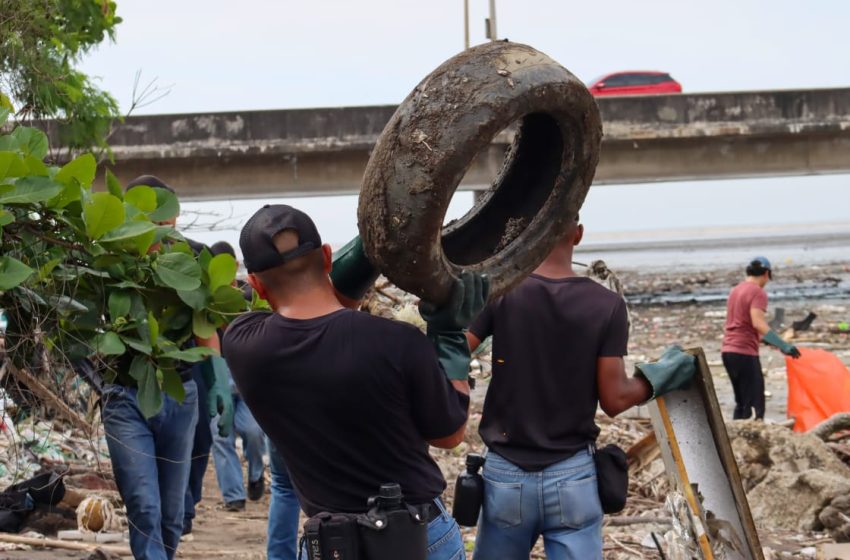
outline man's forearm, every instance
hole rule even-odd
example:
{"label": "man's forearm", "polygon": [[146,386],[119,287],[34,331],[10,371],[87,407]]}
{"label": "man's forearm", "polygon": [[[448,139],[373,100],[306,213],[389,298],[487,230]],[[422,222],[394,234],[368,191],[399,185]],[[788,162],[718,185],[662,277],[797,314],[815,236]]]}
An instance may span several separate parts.
{"label": "man's forearm", "polygon": [[468,396],[470,393],[470,388],[468,380],[450,380],[451,383],[455,390],[460,393]]}

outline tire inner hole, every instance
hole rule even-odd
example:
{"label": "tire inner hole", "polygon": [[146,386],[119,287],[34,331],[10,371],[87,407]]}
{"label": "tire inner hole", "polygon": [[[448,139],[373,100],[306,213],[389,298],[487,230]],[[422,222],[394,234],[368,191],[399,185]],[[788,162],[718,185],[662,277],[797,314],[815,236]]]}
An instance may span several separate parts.
{"label": "tire inner hole", "polygon": [[519,237],[535,217],[550,196],[561,168],[564,151],[563,133],[557,121],[550,115],[543,113],[531,113],[522,118],[515,137],[505,156],[502,168],[494,183],[462,218],[444,226],[442,238],[443,250],[449,261],[457,265],[465,266],[481,263],[499,252]]}

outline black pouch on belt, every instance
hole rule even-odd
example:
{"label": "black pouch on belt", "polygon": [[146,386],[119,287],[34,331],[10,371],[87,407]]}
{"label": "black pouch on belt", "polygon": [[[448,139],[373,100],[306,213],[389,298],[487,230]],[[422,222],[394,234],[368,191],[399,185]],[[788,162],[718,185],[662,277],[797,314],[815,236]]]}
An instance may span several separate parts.
{"label": "black pouch on belt", "polygon": [[620,448],[612,443],[600,449],[593,448],[593,453],[597,474],[598,491],[601,504],[604,513],[608,514],[620,512],[624,509],[626,503],[628,491],[628,467],[626,453]]}
{"label": "black pouch on belt", "polygon": [[369,499],[369,512],[357,517],[364,554],[367,560],[427,560],[429,504],[411,505],[402,501],[401,489],[398,484],[383,484],[380,490],[380,495]]}
{"label": "black pouch on belt", "polygon": [[322,512],[308,519],[304,525],[304,533],[299,552],[299,560],[303,559],[301,552],[306,548],[302,545],[306,542],[307,560],[364,560],[358,535],[357,514],[334,514],[326,512]]}

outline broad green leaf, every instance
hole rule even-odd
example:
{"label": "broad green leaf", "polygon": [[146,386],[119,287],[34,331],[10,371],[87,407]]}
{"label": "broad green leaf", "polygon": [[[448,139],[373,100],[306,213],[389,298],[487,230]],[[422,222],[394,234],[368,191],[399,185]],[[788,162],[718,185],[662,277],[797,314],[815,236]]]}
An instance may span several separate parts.
{"label": "broad green leaf", "polygon": [[111,171],[108,168],[105,173],[106,184],[108,192],[119,199],[123,200],[123,191],[119,181]]}
{"label": "broad green leaf", "polygon": [[197,288],[201,285],[201,271],[199,265],[191,256],[179,252],[177,253],[169,253],[160,255],[155,262],[155,273],[162,283],[176,290],[193,290]]}
{"label": "broad green leaf", "polygon": [[89,311],[89,307],[73,298],[66,295],[60,295],[62,296],[49,298],[49,303],[59,311],[62,312],[66,312],[85,313]]}
{"label": "broad green leaf", "polygon": [[124,336],[121,336],[122,341],[128,346],[141,353],[147,355],[151,355],[153,351],[151,345],[141,340]]}
{"label": "broad green leaf", "polygon": [[[10,170],[12,167],[13,162],[21,162],[20,157],[16,154],[12,152],[6,151],[2,151],[0,154],[0,180],[4,179],[10,175]],[[19,176],[17,175],[11,175],[14,176]]]}
{"label": "broad green leaf", "polygon": [[128,280],[126,281],[122,281],[112,285],[116,288],[125,289],[130,288],[137,289],[141,289],[144,287],[137,283]]}
{"label": "broad green leaf", "polygon": [[152,369],[152,365],[147,357],[136,355],[138,356],[133,357],[128,373],[135,381],[141,381],[144,377],[147,370]]}
{"label": "broad green leaf", "polygon": [[209,298],[208,293],[202,286],[194,290],[177,290],[177,293],[181,300],[194,310],[203,310],[207,305]]}
{"label": "broad green leaf", "polygon": [[126,352],[126,348],[117,334],[113,332],[106,332],[98,335],[95,339],[94,344],[96,352],[102,355],[122,355]]}
{"label": "broad green leaf", "polygon": [[131,204],[138,209],[146,213],[154,211],[157,207],[157,195],[153,188],[146,186],[137,186],[130,189],[125,193],[124,198],[125,203]]}
{"label": "broad green leaf", "polygon": [[205,246],[198,255],[197,259],[203,271],[209,271],[210,263],[213,257],[209,249]]}
{"label": "broad green leaf", "polygon": [[34,128],[26,127],[18,127],[10,135],[18,144],[22,152],[26,155],[31,155],[43,160],[48,153],[48,143],[47,136],[41,131]]}
{"label": "broad green leaf", "polygon": [[83,210],[87,236],[91,239],[100,239],[108,232],[112,232],[124,223],[125,217],[124,207],[121,201],[110,193],[98,192],[93,194],[85,201]]}
{"label": "broad green leaf", "polygon": [[15,216],[10,212],[4,209],[0,209],[0,227],[11,224],[15,221]]}
{"label": "broad green leaf", "polygon": [[151,220],[155,222],[166,222],[178,216],[180,210],[178,200],[175,194],[167,190],[160,188],[154,188],[157,199],[157,206],[155,210],[149,214]]}
{"label": "broad green leaf", "polygon": [[160,356],[163,358],[167,358],[192,363],[200,361],[209,356],[216,356],[219,354],[215,350],[207,347],[196,346],[195,347],[183,350],[177,350],[165,353]]}
{"label": "broad green leaf", "polygon": [[7,121],[12,111],[11,103],[6,95],[0,93],[0,126],[4,125]]}
{"label": "broad green leaf", "polygon": [[31,268],[19,260],[9,256],[0,256],[0,290],[5,291],[13,288],[19,285],[29,278],[35,271]]}
{"label": "broad green leaf", "polygon": [[42,160],[31,155],[24,157],[24,162],[28,171],[27,175],[34,176],[48,176],[49,174],[48,168]]}
{"label": "broad green leaf", "polygon": [[34,176],[21,177],[16,182],[15,187],[12,191],[0,194],[0,204],[27,204],[46,201],[56,196],[63,190],[63,186],[46,177]]}
{"label": "broad green leaf", "polygon": [[131,298],[131,303],[129,315],[133,319],[138,322],[144,322],[147,318],[147,310],[144,299],[138,292],[131,292],[130,296]]}
{"label": "broad green leaf", "polygon": [[114,242],[128,240],[148,233],[155,230],[157,226],[150,222],[132,221],[134,222],[127,222],[110,231],[99,240],[102,242]]}
{"label": "broad green leaf", "polygon": [[139,386],[137,396],[137,402],[140,409],[145,418],[150,418],[154,416],[161,410],[163,402],[163,398],[157,377],[157,373],[152,366],[145,370],[143,377],[139,382]]}
{"label": "broad green leaf", "polygon": [[178,372],[173,369],[163,369],[162,372],[162,387],[166,394],[170,396],[178,402],[182,404],[185,398],[185,390],[182,381]]}
{"label": "broad green leaf", "polygon": [[53,271],[62,261],[58,258],[54,258],[46,263],[39,267],[38,275],[40,280],[43,280],[50,276]]}
{"label": "broad green leaf", "polygon": [[256,290],[251,290],[252,298],[250,308],[252,311],[267,310],[271,310],[271,307],[267,300],[261,298]]}
{"label": "broad green leaf", "polygon": [[209,276],[209,290],[214,293],[219,287],[231,285],[235,278],[237,269],[237,264],[234,258],[228,254],[223,253],[213,257],[209,264],[208,270]]}
{"label": "broad green leaf", "polygon": [[132,249],[140,256],[147,254],[154,242],[157,232],[154,230],[134,238],[129,242],[132,246]]}
{"label": "broad green leaf", "polygon": [[76,158],[63,166],[55,176],[54,180],[65,185],[71,185],[75,179],[79,185],[89,189],[95,178],[97,165],[94,157],[91,153],[86,153]]}
{"label": "broad green leaf", "polygon": [[154,316],[152,312],[148,312],[147,322],[149,335],[149,338],[152,344],[152,346],[156,346],[156,341],[158,340],[160,331],[158,322]]}
{"label": "broad green leaf", "polygon": [[17,140],[8,134],[0,134],[0,151],[11,151],[18,152],[20,148]]}
{"label": "broad green leaf", "polygon": [[193,334],[202,339],[207,339],[213,336],[216,331],[216,326],[209,321],[207,317],[206,311],[195,311],[193,314],[193,320],[192,324],[193,330]]}
{"label": "broad green leaf", "polygon": [[108,308],[111,321],[114,322],[119,318],[127,316],[130,312],[131,298],[129,293],[125,291],[116,291],[111,292],[108,299]]}
{"label": "broad green leaf", "polygon": [[215,311],[228,314],[240,312],[246,310],[246,303],[242,291],[229,285],[220,287],[213,293],[213,300],[210,306]]}
{"label": "broad green leaf", "polygon": [[73,181],[69,184],[65,185],[59,195],[50,200],[47,204],[53,208],[64,208],[74,202],[81,200],[83,189]]}
{"label": "broad green leaf", "polygon": [[185,241],[179,241],[181,242],[172,243],[169,247],[169,252],[173,253],[177,252],[182,253],[194,257],[194,253],[190,245]]}

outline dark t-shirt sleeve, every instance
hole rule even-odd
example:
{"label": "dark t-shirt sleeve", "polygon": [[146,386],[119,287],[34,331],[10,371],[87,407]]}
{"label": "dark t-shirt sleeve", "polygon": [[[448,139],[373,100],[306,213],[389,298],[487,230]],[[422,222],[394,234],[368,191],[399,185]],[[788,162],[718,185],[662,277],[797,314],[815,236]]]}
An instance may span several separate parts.
{"label": "dark t-shirt sleeve", "polygon": [[629,330],[626,304],[622,299],[618,299],[618,303],[613,309],[609,319],[608,326],[601,342],[598,357],[621,357],[627,355],[627,351]]}
{"label": "dark t-shirt sleeve", "polygon": [[405,374],[414,422],[421,436],[426,440],[438,439],[454,434],[466,421],[469,402],[469,397],[455,390],[441,368],[431,342],[419,332],[414,332],[406,346],[404,354]]}
{"label": "dark t-shirt sleeve", "polygon": [[484,308],[469,327],[469,331],[479,339],[482,341],[493,334],[493,319],[494,315],[493,306],[493,302]]}

